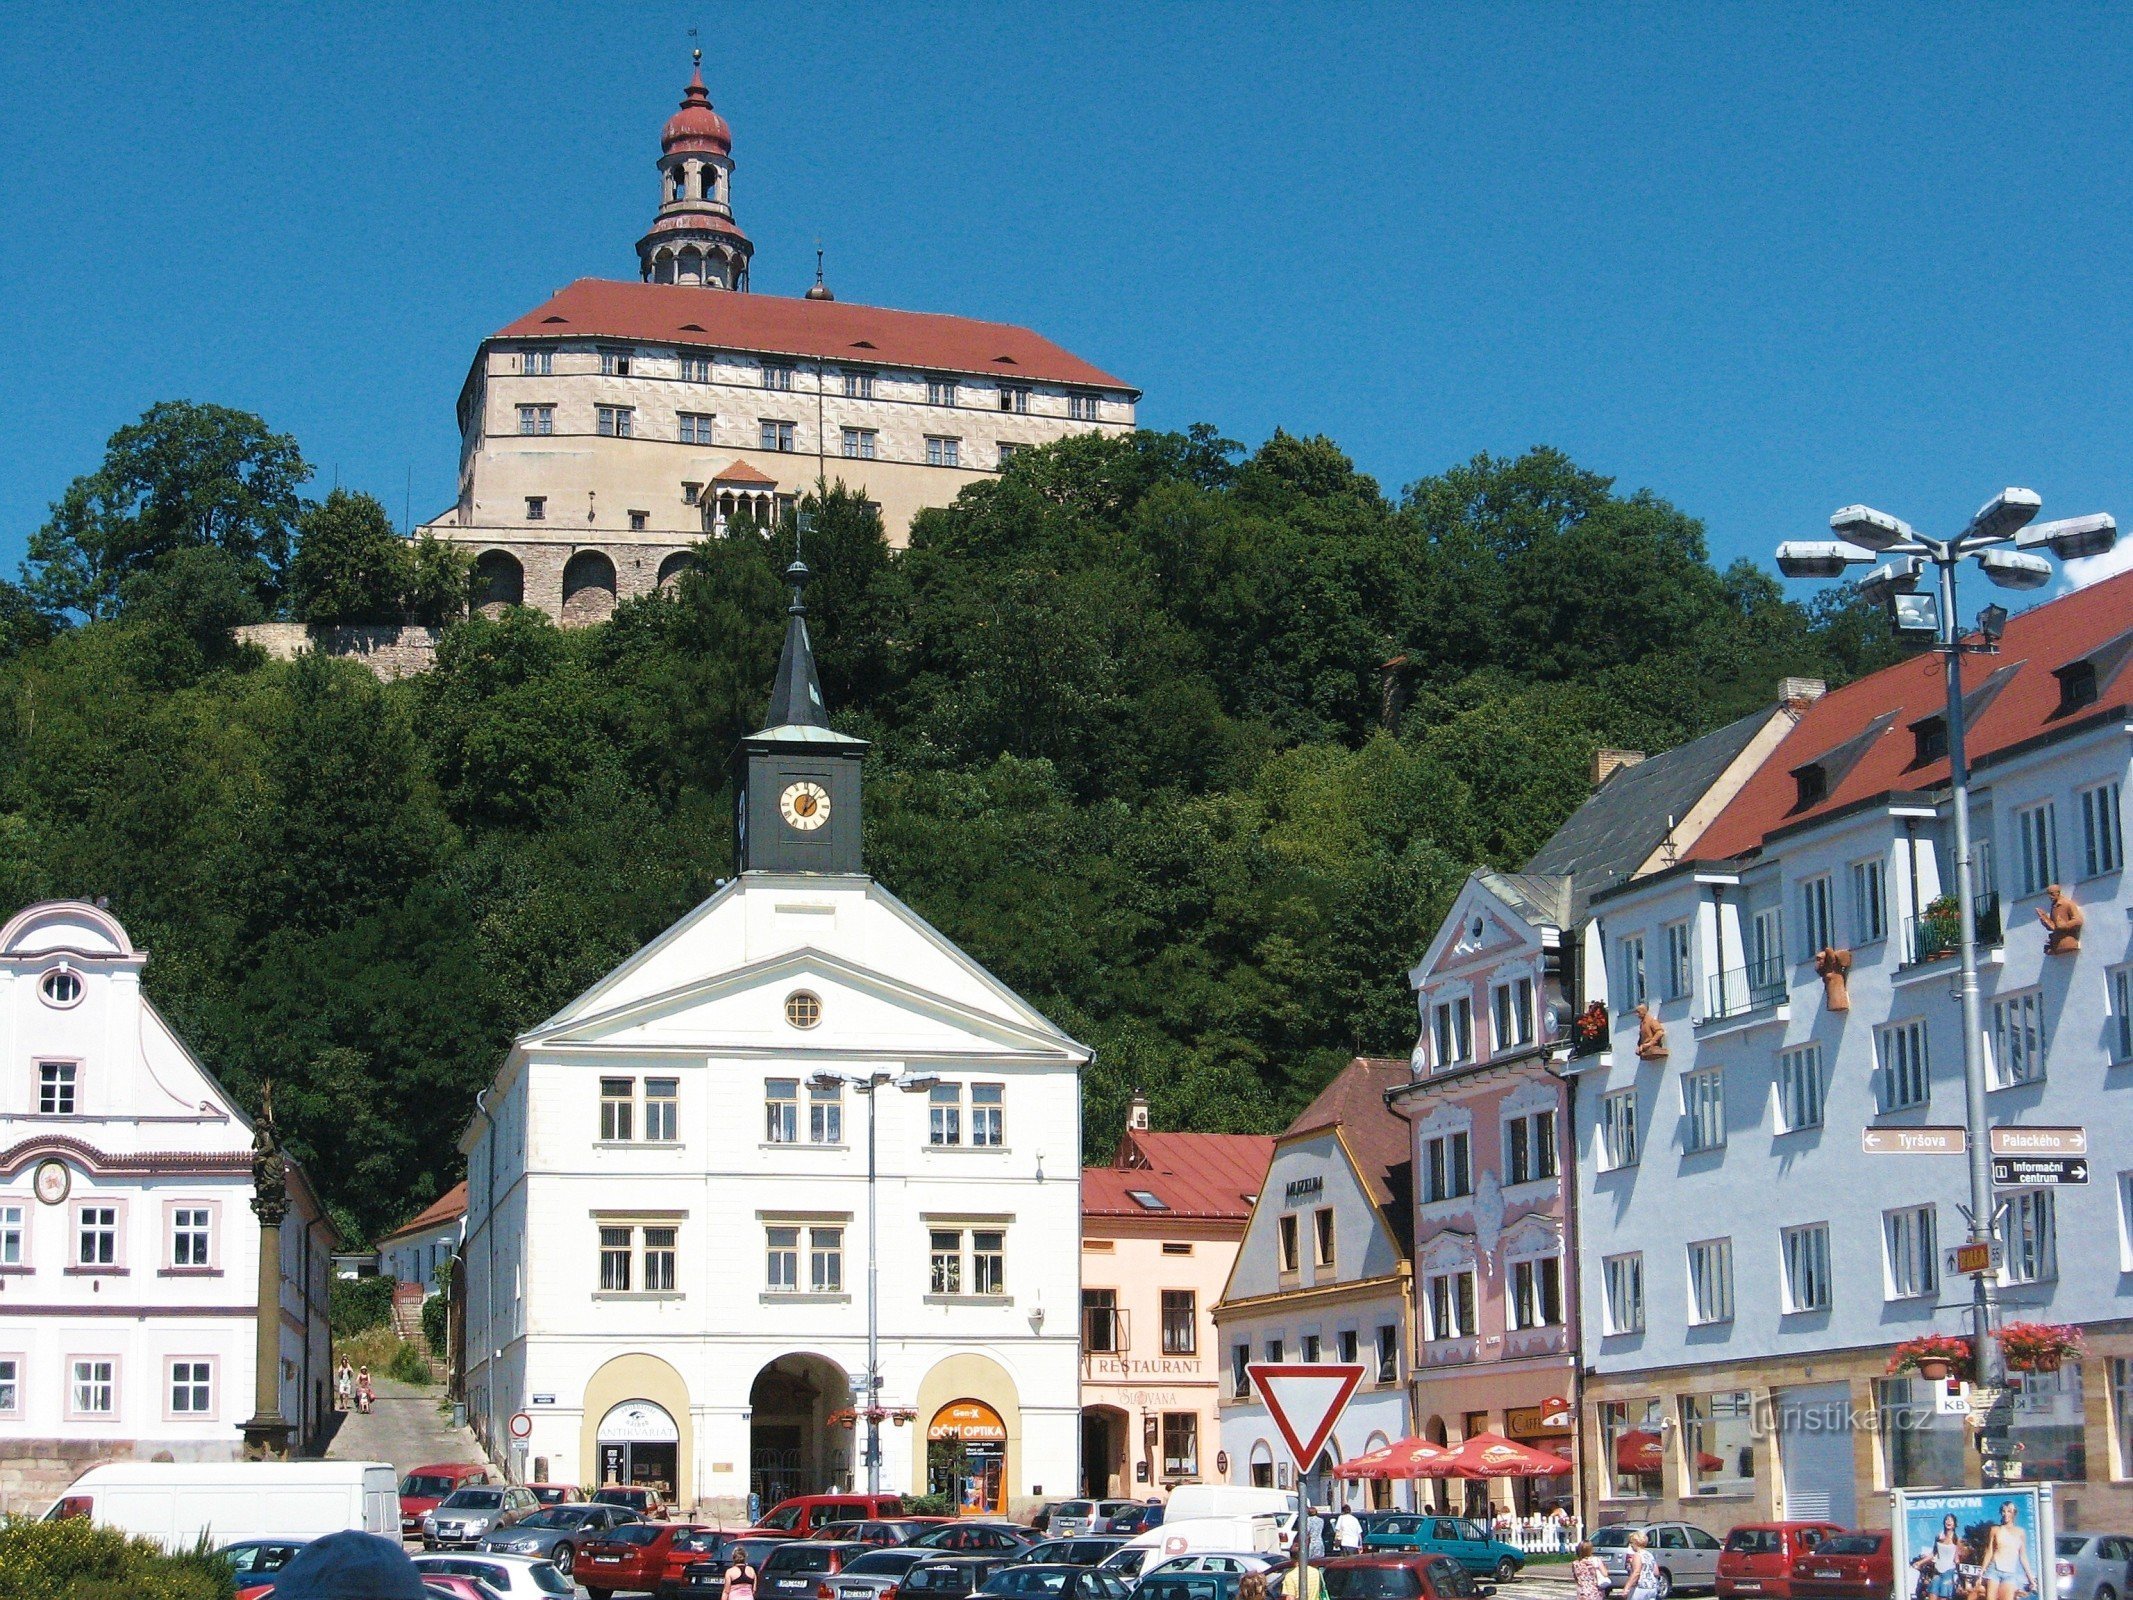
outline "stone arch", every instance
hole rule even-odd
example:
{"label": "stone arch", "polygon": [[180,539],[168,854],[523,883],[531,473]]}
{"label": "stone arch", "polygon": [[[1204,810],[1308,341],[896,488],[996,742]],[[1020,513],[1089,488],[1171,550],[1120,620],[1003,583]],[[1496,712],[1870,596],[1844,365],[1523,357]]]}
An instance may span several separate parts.
{"label": "stone arch", "polygon": [[1248,1452],[1246,1477],[1249,1486],[1272,1488],[1277,1486],[1275,1460],[1270,1442],[1263,1438],[1254,1440]]}
{"label": "stone arch", "polygon": [[516,557],[503,550],[492,549],[482,553],[476,560],[473,570],[473,593],[475,609],[485,616],[494,617],[507,608],[523,604],[524,584],[523,567]]}
{"label": "stone arch", "polygon": [[686,283],[702,282],[704,262],[703,253],[692,245],[683,247],[679,254],[677,275],[679,281]]}
{"label": "stone arch", "polygon": [[563,575],[562,621],[564,625],[583,625],[607,620],[613,613],[616,596],[616,570],[613,562],[605,553],[595,550],[580,550],[569,559]]}
{"label": "stone arch", "polygon": [[1117,1405],[1093,1403],[1081,1408],[1082,1478],[1078,1493],[1097,1499],[1130,1498],[1133,1492],[1132,1467],[1129,1459],[1131,1416]]}
{"label": "stone arch", "polygon": [[682,550],[669,553],[661,562],[657,570],[656,587],[662,591],[677,587],[683,574],[693,568],[696,562],[692,551]]}
{"label": "stone arch", "polygon": [[675,281],[675,263],[673,250],[667,247],[661,247],[653,256],[652,281],[669,285]]}
{"label": "stone arch", "polygon": [[[962,1435],[964,1455],[991,1454],[996,1445],[1000,1464],[999,1480],[1000,1514],[1014,1497],[1023,1493],[1022,1453],[1023,1429],[1017,1387],[1006,1369],[986,1355],[963,1351],[938,1361],[919,1384],[913,1433],[914,1467],[912,1482],[922,1492],[929,1492],[934,1476],[934,1445],[954,1446],[950,1433]],[[965,1426],[957,1420],[962,1406],[973,1406],[997,1419],[1000,1439],[979,1439],[972,1435],[993,1429],[980,1421]],[[977,1476],[945,1460],[940,1463],[942,1476]]]}
{"label": "stone arch", "polygon": [[[1426,1492],[1417,1484],[1417,1509],[1433,1509],[1439,1512],[1449,1511],[1448,1479],[1437,1478],[1429,1481],[1430,1486]],[[1450,1449],[1448,1426],[1441,1414],[1431,1415],[1423,1430],[1423,1437],[1430,1443]]]}
{"label": "stone arch", "polygon": [[[1360,1484],[1350,1483],[1344,1492],[1351,1502],[1357,1489],[1363,1492],[1371,1509],[1382,1510],[1391,1508],[1393,1503],[1393,1488],[1391,1480],[1377,1477]],[[1379,1450],[1389,1448],[1392,1441],[1382,1429],[1373,1429],[1367,1437],[1361,1455],[1369,1455]]]}
{"label": "stone arch", "polygon": [[853,1446],[859,1430],[853,1425],[851,1379],[839,1364],[813,1352],[791,1352],[775,1359],[757,1371],[749,1393],[749,1487],[766,1509],[792,1496],[853,1488]]}
{"label": "stone arch", "polygon": [[[596,1486],[603,1482],[609,1459],[600,1441],[603,1429],[612,1435],[667,1433],[660,1414],[671,1427],[673,1475],[667,1502],[683,1506],[695,1504],[696,1486],[693,1480],[694,1439],[688,1390],[678,1371],[666,1362],[650,1354],[632,1353],[614,1357],[593,1372],[584,1389],[581,1430],[580,1484]],[[640,1482],[658,1471],[665,1461],[664,1441],[649,1441],[640,1459],[628,1463]],[[640,1416],[631,1417],[631,1407],[643,1408]]]}

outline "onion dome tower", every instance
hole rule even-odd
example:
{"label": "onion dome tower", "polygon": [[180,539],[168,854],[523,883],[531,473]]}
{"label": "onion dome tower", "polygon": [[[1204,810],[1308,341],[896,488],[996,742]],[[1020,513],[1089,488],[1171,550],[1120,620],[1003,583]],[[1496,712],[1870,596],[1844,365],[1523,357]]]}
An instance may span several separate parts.
{"label": "onion dome tower", "polygon": [[694,52],[695,71],[678,109],[664,127],[659,165],[662,201],[650,231],[637,244],[643,281],[746,291],[753,244],[734,222],[730,206],[730,184],[733,167],[730,126],[711,104],[701,75],[701,50]]}

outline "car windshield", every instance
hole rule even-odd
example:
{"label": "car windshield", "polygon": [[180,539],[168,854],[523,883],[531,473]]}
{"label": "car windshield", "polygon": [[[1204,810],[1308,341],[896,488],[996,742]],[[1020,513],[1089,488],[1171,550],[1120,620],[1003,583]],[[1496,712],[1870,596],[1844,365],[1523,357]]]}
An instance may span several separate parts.
{"label": "car windshield", "polygon": [[1059,1508],[1058,1515],[1070,1518],[1080,1518],[1094,1515],[1096,1508],[1094,1503],[1086,1500],[1064,1502]]}
{"label": "car windshield", "polygon": [[451,1492],[455,1481],[451,1476],[415,1473],[407,1476],[401,1484],[400,1493],[408,1497],[441,1498]]}
{"label": "car windshield", "polygon": [[618,1527],[611,1532],[608,1542],[632,1545],[649,1545],[659,1537],[662,1530],[661,1525],[631,1522]]}
{"label": "car windshield", "polygon": [[1324,1571],[1325,1587],[1332,1600],[1414,1600],[1420,1593],[1419,1577],[1406,1566],[1363,1566],[1351,1567],[1329,1566]]}
{"label": "car windshield", "polygon": [[821,1572],[831,1570],[834,1552],[830,1546],[807,1543],[797,1543],[780,1546],[764,1564],[767,1571],[788,1572]]}
{"label": "car windshield", "polygon": [[1465,1569],[1449,1559],[1440,1559],[1430,1563],[1426,1569],[1430,1586],[1440,1594],[1465,1597],[1469,1600],[1479,1600],[1481,1590],[1475,1580]]}
{"label": "car windshield", "polygon": [[1598,1549],[1626,1547],[1629,1541],[1630,1529],[1623,1526],[1598,1529],[1592,1534],[1590,1542]]}
{"label": "car windshield", "polygon": [[869,1552],[846,1564],[842,1571],[844,1576],[859,1576],[876,1575],[901,1576],[925,1556],[918,1551],[892,1549]]}
{"label": "car windshield", "polygon": [[585,1513],[564,1508],[552,1508],[532,1513],[515,1525],[519,1530],[565,1528],[574,1526],[583,1519]]}
{"label": "car windshield", "polygon": [[573,1582],[559,1571],[552,1562],[542,1561],[534,1564],[529,1571],[536,1587],[546,1594],[561,1596],[574,1596],[576,1592]]}
{"label": "car windshield", "polygon": [[774,1511],[760,1519],[758,1526],[783,1530],[789,1530],[795,1527],[802,1518],[805,1508],[800,1506],[787,1506]]}
{"label": "car windshield", "polygon": [[1000,1595],[1044,1595],[1055,1594],[1065,1587],[1070,1573],[1058,1567],[1010,1567],[995,1574],[982,1586],[981,1593]]}
{"label": "car windshield", "polygon": [[440,1509],[458,1509],[491,1510],[499,1509],[503,1503],[502,1491],[494,1489],[462,1489],[452,1493]]}
{"label": "car windshield", "polygon": [[1776,1552],[1779,1547],[1779,1536],[1774,1529],[1745,1527],[1734,1529],[1727,1537],[1725,1548],[1729,1552],[1752,1554],[1768,1554]]}
{"label": "car windshield", "polygon": [[[2056,1539],[2056,1554],[2063,1557],[2075,1557],[2081,1555],[2089,1543],[2088,1536],[2062,1535]],[[1831,1549],[1836,1541],[1832,1541]]]}
{"label": "car windshield", "polygon": [[1817,1554],[1832,1555],[1867,1555],[1875,1552],[1879,1544],[1879,1538],[1870,1534],[1832,1536],[1818,1547]]}

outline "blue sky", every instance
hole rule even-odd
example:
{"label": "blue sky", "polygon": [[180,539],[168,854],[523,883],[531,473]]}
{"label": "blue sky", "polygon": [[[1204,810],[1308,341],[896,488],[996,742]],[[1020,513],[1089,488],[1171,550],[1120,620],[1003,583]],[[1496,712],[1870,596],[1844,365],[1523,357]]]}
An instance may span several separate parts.
{"label": "blue sky", "polygon": [[2051,516],[2107,508],[2133,524],[2129,82],[2133,14],[2106,8],[1608,5],[768,5],[655,1],[624,6],[12,5],[0,9],[0,263],[8,380],[0,385],[0,573],[107,434],[162,397],[253,408],[298,438],[321,474],[428,516],[453,493],[455,396],[477,340],[579,275],[627,277],[656,197],[656,135],[687,77],[688,27],[701,29],[712,96],[736,129],[736,215],[757,243],[757,290],[799,293],[821,237],[840,298],[1023,322],[1143,387],[1146,424],[1330,433],[1390,489],[1472,455],[1544,443],[1705,518],[1721,559],[1820,531],[1837,504],[1867,499],[1929,528],[1955,523],[2004,482],[2037,488]]}

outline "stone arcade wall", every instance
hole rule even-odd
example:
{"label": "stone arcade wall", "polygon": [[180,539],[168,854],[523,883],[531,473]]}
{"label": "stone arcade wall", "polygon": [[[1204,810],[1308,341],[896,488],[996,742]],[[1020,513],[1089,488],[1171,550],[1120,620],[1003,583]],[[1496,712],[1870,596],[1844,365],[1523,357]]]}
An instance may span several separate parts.
{"label": "stone arcade wall", "polygon": [[241,625],[235,631],[238,641],[257,645],[275,660],[291,660],[308,650],[320,650],[331,656],[360,660],[382,679],[391,680],[428,670],[434,663],[439,630],[424,626],[315,626],[298,623],[278,622]]}

